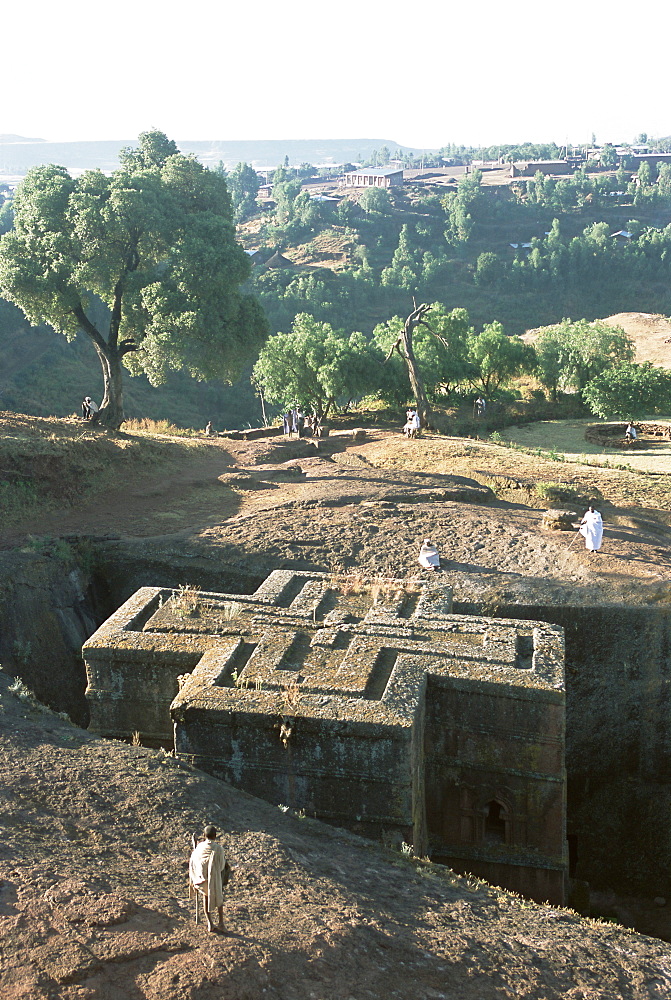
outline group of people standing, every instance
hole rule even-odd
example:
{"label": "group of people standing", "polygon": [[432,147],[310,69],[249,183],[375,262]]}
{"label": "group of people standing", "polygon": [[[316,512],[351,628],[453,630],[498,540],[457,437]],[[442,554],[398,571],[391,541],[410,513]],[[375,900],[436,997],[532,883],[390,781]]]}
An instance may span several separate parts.
{"label": "group of people standing", "polygon": [[322,437],[322,424],[317,414],[305,415],[300,407],[296,406],[292,409],[283,414],[283,432],[285,436],[291,437],[295,434],[299,437]]}

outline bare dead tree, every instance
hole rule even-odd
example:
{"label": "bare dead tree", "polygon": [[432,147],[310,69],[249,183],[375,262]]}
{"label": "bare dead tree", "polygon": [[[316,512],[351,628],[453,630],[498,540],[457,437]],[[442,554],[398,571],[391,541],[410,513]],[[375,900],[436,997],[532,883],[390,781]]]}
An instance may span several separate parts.
{"label": "bare dead tree", "polygon": [[421,426],[427,426],[431,410],[426,394],[426,388],[413,349],[413,332],[417,326],[422,325],[432,330],[424,317],[431,307],[425,303],[418,305],[413,296],[413,310],[404,322],[404,326],[396,341],[392,345],[384,362],[389,361],[395,350],[402,357],[407,367],[412,390],[415,400]]}

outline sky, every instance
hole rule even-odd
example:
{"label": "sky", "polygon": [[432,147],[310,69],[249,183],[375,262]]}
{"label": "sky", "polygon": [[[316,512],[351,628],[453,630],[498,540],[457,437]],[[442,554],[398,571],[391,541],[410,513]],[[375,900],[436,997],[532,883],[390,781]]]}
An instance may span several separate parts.
{"label": "sky", "polygon": [[157,127],[176,140],[378,138],[417,148],[438,148],[449,143],[485,146],[526,141],[569,143],[633,141],[641,131],[657,137],[671,135],[671,108],[668,97],[665,15],[629,6],[624,12],[600,0],[561,5],[535,1],[459,3],[321,5],[305,0],[253,0],[249,3],[197,0],[172,8],[155,0],[115,0],[109,5],[80,0],[27,0],[13,9],[0,66],[3,99],[0,132],[56,141],[135,138],[140,132]]}

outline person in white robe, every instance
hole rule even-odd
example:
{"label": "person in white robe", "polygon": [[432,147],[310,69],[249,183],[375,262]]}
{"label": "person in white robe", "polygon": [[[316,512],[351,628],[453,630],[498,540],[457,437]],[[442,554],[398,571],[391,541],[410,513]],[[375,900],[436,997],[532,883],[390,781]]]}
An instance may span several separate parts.
{"label": "person in white robe", "polygon": [[440,571],[440,559],[438,549],[430,539],[425,539],[421,545],[418,560],[422,567],[434,571]]}
{"label": "person in white robe", "polygon": [[195,846],[191,854],[189,864],[189,879],[195,890],[204,896],[204,907],[209,932],[216,930],[210,917],[210,911],[217,909],[219,918],[219,929],[223,931],[223,876],[226,859],[223,847],[217,840],[217,829],[213,826],[208,824],[203,831],[204,840]]}
{"label": "person in white robe", "polygon": [[598,552],[601,548],[603,532],[603,523],[601,515],[591,503],[581,522],[579,530],[580,534],[584,537],[586,549],[591,552]]}

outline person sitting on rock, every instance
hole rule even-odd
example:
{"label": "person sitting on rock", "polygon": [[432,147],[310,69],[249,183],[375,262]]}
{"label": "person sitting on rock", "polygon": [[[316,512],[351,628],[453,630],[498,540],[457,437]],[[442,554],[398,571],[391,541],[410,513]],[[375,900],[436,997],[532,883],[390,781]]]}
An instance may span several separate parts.
{"label": "person sitting on rock", "polygon": [[406,423],[403,429],[404,434],[409,438],[416,438],[419,434],[421,424],[419,415],[415,409],[408,409],[406,413]]}
{"label": "person sitting on rock", "polygon": [[625,432],[625,438],[627,443],[631,443],[637,440],[637,433],[636,429],[631,421],[627,425]]}
{"label": "person sitting on rock", "polygon": [[441,571],[439,552],[437,548],[430,539],[425,539],[421,545],[418,560],[421,566],[431,571]]}
{"label": "person sitting on rock", "polygon": [[98,406],[89,395],[83,399],[82,406],[81,405],[83,419],[88,420],[96,413],[100,410]]}
{"label": "person sitting on rock", "polygon": [[212,825],[207,825],[203,832],[204,839],[196,845],[194,836],[192,841],[193,847],[189,863],[189,876],[190,884],[204,899],[204,908],[209,932],[214,932],[218,929],[213,924],[210,915],[211,910],[217,909],[219,918],[218,930],[223,932],[223,881],[226,859],[223,847],[217,840],[217,829]]}

